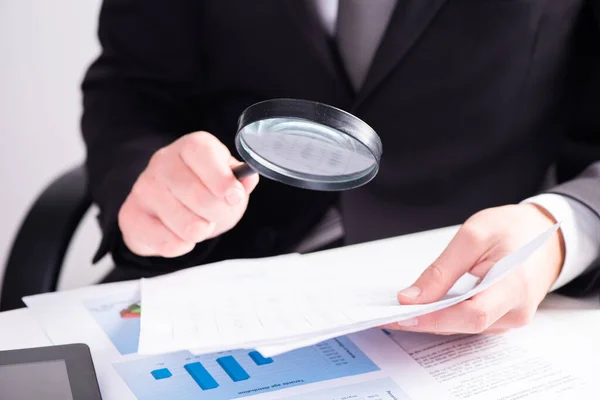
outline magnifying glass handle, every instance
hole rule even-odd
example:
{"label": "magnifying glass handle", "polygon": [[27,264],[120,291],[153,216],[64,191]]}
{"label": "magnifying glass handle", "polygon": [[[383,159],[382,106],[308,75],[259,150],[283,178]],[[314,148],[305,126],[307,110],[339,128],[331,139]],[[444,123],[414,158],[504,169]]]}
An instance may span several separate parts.
{"label": "magnifying glass handle", "polygon": [[245,163],[240,165],[233,168],[232,171],[235,177],[239,180],[247,177],[256,173],[247,163]]}

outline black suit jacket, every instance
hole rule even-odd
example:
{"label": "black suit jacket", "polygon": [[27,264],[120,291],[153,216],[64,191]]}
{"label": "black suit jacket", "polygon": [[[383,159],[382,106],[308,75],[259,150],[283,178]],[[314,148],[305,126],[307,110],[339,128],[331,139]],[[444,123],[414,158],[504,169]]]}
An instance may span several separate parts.
{"label": "black suit jacket", "polygon": [[[561,186],[549,189],[578,199],[600,214],[600,166],[592,163],[600,158],[600,66],[599,1],[567,0],[400,0],[361,91],[354,93],[333,43],[303,0],[169,0],[104,0],[98,30],[103,52],[85,75],[82,128],[88,152],[87,164],[93,197],[100,209],[99,219],[104,235],[97,259],[110,251],[117,265],[160,273],[226,258],[268,256],[290,251],[333,203],[341,206],[348,244],[457,224],[481,209],[520,201],[541,191],[548,168],[555,164]],[[192,253],[174,260],[136,257],[124,247],[117,225],[118,209],[154,151],[191,131],[205,130],[214,134],[232,150],[237,120],[244,108],[258,101],[279,97],[298,98],[320,101],[350,111],[369,123],[380,135],[384,148],[379,175],[365,187],[340,194],[300,190],[263,179],[253,194],[245,217],[234,229],[220,237],[198,245]],[[595,287],[596,268],[569,286],[581,294]],[[588,178],[577,178],[586,167]]]}

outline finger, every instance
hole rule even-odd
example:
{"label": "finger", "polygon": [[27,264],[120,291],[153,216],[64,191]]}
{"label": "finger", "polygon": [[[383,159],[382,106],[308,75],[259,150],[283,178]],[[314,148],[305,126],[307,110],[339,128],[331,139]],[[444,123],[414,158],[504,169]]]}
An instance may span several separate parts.
{"label": "finger", "polygon": [[507,329],[495,328],[493,326],[489,329],[485,330],[482,334],[486,334],[495,335],[503,334],[509,331],[511,329]]}
{"label": "finger", "polygon": [[219,199],[211,193],[198,176],[197,177],[185,163],[179,162],[168,166],[161,171],[158,178],[180,202],[192,212],[210,222],[217,222],[222,220],[227,215],[234,212],[234,208],[225,202],[224,199]]}
{"label": "finger", "polygon": [[[245,190],[248,195],[253,191],[259,182],[259,173],[255,173],[240,180]],[[230,163],[230,167],[232,168],[244,164],[239,161],[232,157],[231,156]]]}
{"label": "finger", "polygon": [[516,276],[508,276],[502,281],[469,299],[448,308],[432,313],[398,323],[399,329],[406,328],[414,331],[436,333],[466,333],[471,334],[483,332],[499,320],[518,304],[518,298],[514,293]]}
{"label": "finger", "polygon": [[188,135],[182,139],[182,146],[180,155],[185,164],[197,175],[212,194],[219,199],[223,199],[232,206],[234,206],[242,202],[246,194],[244,187],[235,177],[229,164],[231,155],[228,149],[213,136],[205,132],[199,132]]}
{"label": "finger", "polygon": [[[491,325],[493,326],[480,333],[483,334],[489,334],[494,335],[499,334],[503,334],[511,330],[508,328],[496,328],[496,324]],[[384,329],[393,331],[396,330],[409,331],[409,329],[405,329],[400,326],[396,323],[392,324],[388,324],[378,327],[380,329]],[[442,332],[436,334],[440,335],[461,335],[457,332]]]}
{"label": "finger", "polygon": [[207,239],[213,231],[215,227],[214,223],[208,221],[192,212],[177,199],[173,195],[166,187],[159,183],[150,179],[147,175],[143,175],[134,187],[131,194],[144,209],[148,213],[156,217],[173,233],[182,241],[192,243],[198,243]]}
{"label": "finger", "polygon": [[191,251],[194,247],[196,243],[188,243],[183,241],[171,232],[161,221],[145,212],[140,206],[136,205],[134,201],[126,201],[119,214],[119,223],[123,236],[124,241],[127,246],[132,252],[141,256],[158,256],[171,258],[183,255]]}
{"label": "finger", "polygon": [[493,324],[489,329],[501,331],[502,330],[507,330],[520,328],[525,326],[529,324],[534,318],[537,307],[529,306],[525,306],[521,308],[516,308],[511,310],[505,315]]}
{"label": "finger", "polygon": [[486,252],[488,248],[486,235],[481,233],[466,222],[460,229],[439,257],[426,269],[412,286],[398,292],[398,301],[402,304],[418,304],[436,301],[443,297],[458,279],[475,265]]}
{"label": "finger", "polygon": [[450,335],[461,334],[457,332],[430,332],[421,330],[416,327],[413,327],[399,324],[400,320],[398,323],[394,323],[386,324],[377,328],[384,329],[391,331],[402,331],[420,333],[429,333],[439,335]]}

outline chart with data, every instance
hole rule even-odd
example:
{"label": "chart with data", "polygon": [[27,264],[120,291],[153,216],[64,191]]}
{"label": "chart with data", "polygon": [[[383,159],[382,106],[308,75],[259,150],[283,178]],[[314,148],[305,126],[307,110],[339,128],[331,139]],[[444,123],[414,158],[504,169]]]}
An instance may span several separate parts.
{"label": "chart with data", "polygon": [[134,296],[125,296],[122,298],[110,298],[89,300],[83,303],[87,310],[110,339],[119,352],[123,355],[136,353],[138,349],[138,345],[140,333],[140,319],[141,311],[139,293]]}
{"label": "chart with data", "polygon": [[[293,351],[271,358],[266,358],[256,351],[245,351],[239,350],[203,355],[193,355],[188,352],[180,352],[128,361],[114,364],[115,369],[139,400],[156,400],[168,398],[185,399],[233,399],[333,379],[363,374],[379,370],[378,366],[374,363],[347,337],[341,337],[323,342],[317,345]],[[390,389],[376,388],[373,393],[385,393],[385,390],[398,390],[397,386]],[[405,399],[398,395],[396,399]],[[372,397],[385,399],[390,397]]]}

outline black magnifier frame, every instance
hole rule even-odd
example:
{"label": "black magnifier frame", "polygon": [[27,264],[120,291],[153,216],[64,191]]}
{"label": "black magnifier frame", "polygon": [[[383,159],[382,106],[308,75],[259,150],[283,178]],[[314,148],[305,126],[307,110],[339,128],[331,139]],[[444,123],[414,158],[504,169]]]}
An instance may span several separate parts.
{"label": "black magnifier frame", "polygon": [[[238,129],[235,139],[235,145],[238,152],[246,163],[231,169],[238,180],[256,173],[284,184],[306,189],[324,191],[336,191],[352,189],[364,185],[373,179],[378,172],[382,153],[382,143],[376,132],[366,123],[357,117],[343,110],[326,104],[308,100],[279,98],[256,103],[244,110],[238,121]],[[361,152],[372,157],[373,163],[371,167],[357,173],[341,176],[337,179],[316,174],[306,174],[302,179],[293,173],[286,173],[285,168],[281,168],[257,154],[244,140],[244,128],[258,121],[268,120],[276,118],[304,121],[333,129],[339,134],[346,135],[351,138],[356,146],[362,146]]]}

